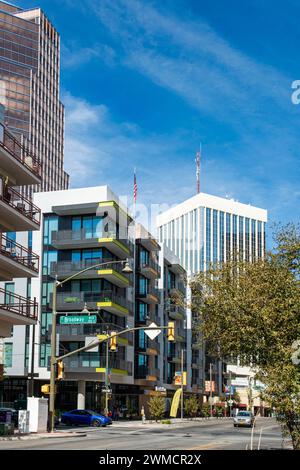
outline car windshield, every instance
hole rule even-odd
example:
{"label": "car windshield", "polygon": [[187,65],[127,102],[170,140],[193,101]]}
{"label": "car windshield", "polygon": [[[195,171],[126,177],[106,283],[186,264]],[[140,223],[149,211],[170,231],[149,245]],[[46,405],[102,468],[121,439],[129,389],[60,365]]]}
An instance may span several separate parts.
{"label": "car windshield", "polygon": [[251,413],[249,412],[240,412],[239,411],[238,416],[251,416]]}

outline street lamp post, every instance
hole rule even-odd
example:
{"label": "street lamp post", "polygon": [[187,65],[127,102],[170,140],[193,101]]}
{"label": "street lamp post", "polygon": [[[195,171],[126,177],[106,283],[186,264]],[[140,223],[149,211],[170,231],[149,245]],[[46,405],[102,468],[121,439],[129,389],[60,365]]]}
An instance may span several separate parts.
{"label": "street lamp post", "polygon": [[105,415],[108,416],[108,398],[109,394],[108,389],[109,384],[108,377],[109,350],[109,343],[110,342],[106,341],[106,358],[105,377]]}
{"label": "street lamp post", "polygon": [[210,415],[212,418],[213,414],[213,408],[212,391],[212,364],[211,362],[209,367],[210,379]]}
{"label": "street lamp post", "polygon": [[49,408],[49,418],[50,432],[54,432],[55,418],[55,383],[56,354],[56,327],[57,305],[57,288],[81,274],[87,271],[104,266],[114,264],[125,264],[123,271],[126,274],[132,273],[132,269],[130,267],[127,259],[125,260],[121,260],[104,262],[95,264],[84,269],[61,281],[55,280],[53,284],[52,314],[51,346],[50,380]]}

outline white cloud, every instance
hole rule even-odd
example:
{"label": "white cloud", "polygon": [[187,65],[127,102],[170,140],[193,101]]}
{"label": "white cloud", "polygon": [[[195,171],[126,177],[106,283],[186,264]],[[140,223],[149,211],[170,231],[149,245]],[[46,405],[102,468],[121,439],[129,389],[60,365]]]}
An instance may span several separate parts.
{"label": "white cloud", "polygon": [[100,60],[106,64],[110,66],[114,65],[115,61],[116,54],[114,50],[109,46],[105,44],[101,44],[97,43],[90,47],[80,47],[79,43],[75,41],[67,44],[63,44],[61,49],[62,57],[61,63],[63,68],[77,68],[86,64],[94,60]]}

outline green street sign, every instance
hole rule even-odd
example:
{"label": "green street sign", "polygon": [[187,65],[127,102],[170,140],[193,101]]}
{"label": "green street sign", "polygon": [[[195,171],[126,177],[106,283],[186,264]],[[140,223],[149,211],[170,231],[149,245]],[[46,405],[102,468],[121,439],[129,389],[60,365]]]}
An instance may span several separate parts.
{"label": "green street sign", "polygon": [[60,324],[64,325],[73,324],[71,325],[80,324],[93,324],[97,323],[97,316],[95,315],[70,315],[66,316],[61,316],[59,320]]}

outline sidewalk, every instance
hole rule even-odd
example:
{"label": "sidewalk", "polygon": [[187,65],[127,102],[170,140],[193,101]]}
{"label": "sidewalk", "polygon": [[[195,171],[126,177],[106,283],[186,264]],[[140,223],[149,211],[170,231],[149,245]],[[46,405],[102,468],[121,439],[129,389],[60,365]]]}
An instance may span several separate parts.
{"label": "sidewalk", "polygon": [[39,433],[21,434],[17,432],[13,435],[9,436],[0,436],[0,441],[9,441],[30,440],[38,439],[65,438],[69,438],[86,437],[86,432],[82,432],[78,431],[79,432],[71,431],[64,431],[56,430],[55,432],[51,433],[45,432],[47,433]]}

